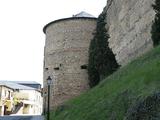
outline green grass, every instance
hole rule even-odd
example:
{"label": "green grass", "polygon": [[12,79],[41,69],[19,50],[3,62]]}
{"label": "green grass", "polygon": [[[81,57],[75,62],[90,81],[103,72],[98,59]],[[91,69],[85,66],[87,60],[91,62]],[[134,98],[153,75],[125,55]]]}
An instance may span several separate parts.
{"label": "green grass", "polygon": [[69,101],[52,113],[51,119],[55,120],[123,120],[127,114],[128,109],[129,109],[139,101],[139,100],[144,99],[156,92],[160,92],[160,47],[157,47],[153,49],[153,50],[146,54],[133,61],[124,67],[119,69],[119,70],[104,80],[97,86],[78,97]]}

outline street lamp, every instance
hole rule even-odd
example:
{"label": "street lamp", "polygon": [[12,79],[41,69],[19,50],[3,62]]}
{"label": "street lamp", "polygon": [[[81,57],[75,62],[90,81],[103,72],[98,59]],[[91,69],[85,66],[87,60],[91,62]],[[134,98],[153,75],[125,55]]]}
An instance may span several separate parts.
{"label": "street lamp", "polygon": [[48,109],[47,120],[50,120],[50,86],[52,82],[52,80],[50,76],[49,75],[47,79],[48,91]]}

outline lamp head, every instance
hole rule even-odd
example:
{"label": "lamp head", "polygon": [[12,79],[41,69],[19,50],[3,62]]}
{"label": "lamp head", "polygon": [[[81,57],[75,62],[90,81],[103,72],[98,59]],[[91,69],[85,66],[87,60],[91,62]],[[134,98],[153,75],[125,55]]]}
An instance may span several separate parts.
{"label": "lamp head", "polygon": [[49,75],[47,79],[47,83],[49,86],[52,82],[52,80],[50,76]]}

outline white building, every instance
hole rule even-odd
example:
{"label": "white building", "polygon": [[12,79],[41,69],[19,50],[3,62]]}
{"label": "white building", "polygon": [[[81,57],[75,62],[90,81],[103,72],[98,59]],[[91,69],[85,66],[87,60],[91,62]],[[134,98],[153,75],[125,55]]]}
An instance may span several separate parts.
{"label": "white building", "polygon": [[[0,85],[0,116],[11,114],[10,113],[12,105],[13,97],[13,92],[14,90],[13,89],[9,87],[4,85]],[[9,108],[6,107],[9,103],[11,105],[9,106],[7,107]]]}
{"label": "white building", "polygon": [[[23,82],[20,83],[22,84],[15,82],[17,81],[0,81],[0,85],[6,86],[12,90],[13,90],[12,95],[12,99],[10,103],[11,104],[6,107],[10,106],[11,109],[10,110],[8,113],[8,115],[10,114],[14,114],[23,115],[21,114],[30,115],[41,115],[42,113],[42,98],[41,89],[35,86],[39,86],[38,85],[37,83],[37,85],[32,82],[32,84],[27,83],[27,85],[22,85]],[[27,87],[29,86],[34,86],[34,87]],[[23,83],[26,84],[26,82]]]}

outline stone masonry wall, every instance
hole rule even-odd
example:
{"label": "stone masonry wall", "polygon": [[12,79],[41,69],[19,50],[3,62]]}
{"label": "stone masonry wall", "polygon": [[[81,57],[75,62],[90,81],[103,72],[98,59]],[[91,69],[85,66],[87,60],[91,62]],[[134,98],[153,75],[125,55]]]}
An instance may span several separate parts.
{"label": "stone masonry wall", "polygon": [[110,39],[109,40],[109,44],[116,56],[116,58],[119,64],[124,65],[136,57],[139,56],[149,50],[153,47],[153,43],[152,43],[150,31],[151,31],[152,21],[154,20],[155,14],[154,9],[153,11],[152,5],[154,2],[154,0],[108,0],[107,6],[104,11],[107,11],[107,17],[106,21],[107,23],[106,28],[110,29],[109,30]]}
{"label": "stone masonry wall", "polygon": [[54,78],[53,84],[51,87],[51,108],[55,108],[54,107],[62,104],[67,100],[79,95],[84,91],[89,90],[87,69],[85,68],[88,63],[88,52],[90,41],[93,37],[93,33],[96,27],[96,19],[91,19],[83,18],[81,19],[71,19],[61,20],[52,24],[49,25],[46,29],[46,41],[45,46],[44,67],[44,89],[47,93],[47,89],[46,80],[48,76],[51,76],[52,80]]}

